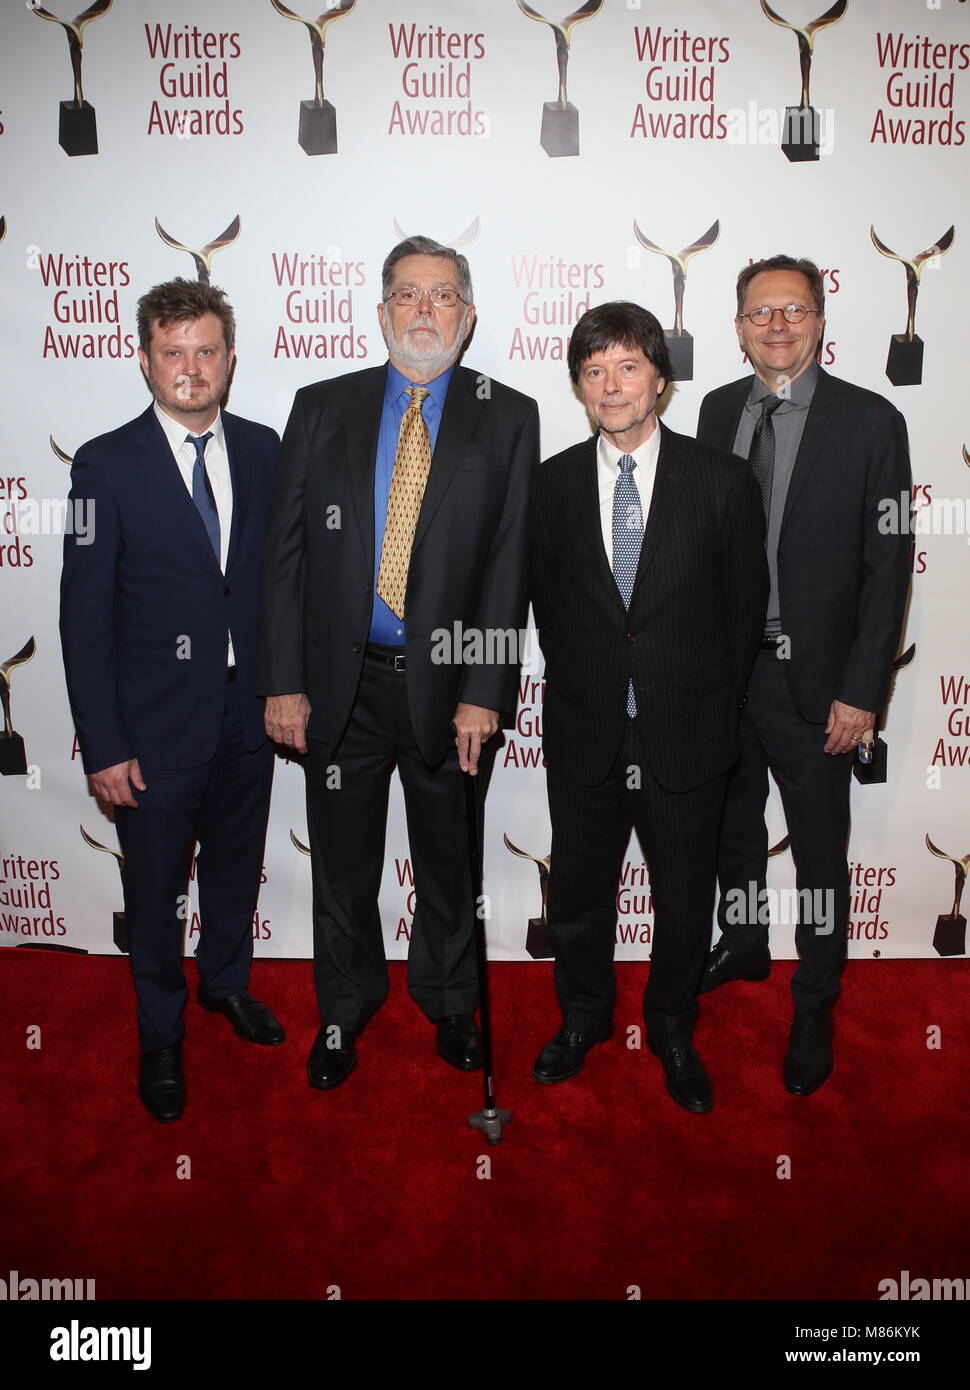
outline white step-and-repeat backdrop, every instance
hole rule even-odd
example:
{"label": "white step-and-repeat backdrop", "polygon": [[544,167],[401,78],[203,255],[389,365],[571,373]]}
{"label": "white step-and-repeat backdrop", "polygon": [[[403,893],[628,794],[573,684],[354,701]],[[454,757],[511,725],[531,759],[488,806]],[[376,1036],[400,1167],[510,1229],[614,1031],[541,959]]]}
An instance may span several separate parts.
{"label": "white step-and-repeat backdrop", "polygon": [[[467,363],[539,399],[546,456],[582,437],[589,428],[563,362],[571,328],[586,307],[613,297],[639,300],[673,330],[682,373],[664,411],[671,428],[692,434],[703,393],[745,372],[733,328],[735,274],[746,261],[782,251],[812,257],[823,270],[828,301],[823,366],[894,401],[909,422],[914,477],[912,597],[886,728],[889,775],[884,785],[853,785],[851,955],[932,956],[938,915],[949,913],[970,852],[970,585],[970,461],[967,123],[970,119],[970,4],[946,0],[782,0],[588,0],[567,13],[570,0],[303,0],[304,17],[271,0],[99,0],[56,0],[57,14],[33,0],[5,0],[0,18],[0,282],[3,298],[0,506],[0,692],[3,696],[0,946],[43,945],[111,954],[120,939],[122,896],[115,829],[88,794],[74,738],[57,639],[57,599],[69,458],[81,443],[142,412],[148,399],[135,356],[135,300],[156,281],[209,273],[234,302],[240,328],[232,410],[281,429],[298,386],[385,360],[376,318],[382,257],[403,234],[423,233],[463,248],[472,263],[479,320]],[[500,753],[487,808],[486,867],[492,954],[502,960],[542,954],[539,871],[550,844],[541,753],[542,663],[523,671],[517,723]],[[279,763],[255,935],[260,956],[310,954],[310,881],[301,769]],[[405,955],[414,901],[402,803],[394,786],[382,900],[388,956]],[[618,959],[649,956],[652,918],[648,872],[634,840],[618,894]],[[771,794],[771,881],[783,909],[795,878],[779,803]],[[924,352],[904,344],[888,365],[891,338],[912,329],[906,287],[918,286],[915,330]],[[963,953],[962,932],[943,923],[940,953]],[[792,926],[773,926],[773,952],[792,955]],[[185,949],[193,950],[199,927],[193,895]],[[786,110],[812,106],[793,130]]]}

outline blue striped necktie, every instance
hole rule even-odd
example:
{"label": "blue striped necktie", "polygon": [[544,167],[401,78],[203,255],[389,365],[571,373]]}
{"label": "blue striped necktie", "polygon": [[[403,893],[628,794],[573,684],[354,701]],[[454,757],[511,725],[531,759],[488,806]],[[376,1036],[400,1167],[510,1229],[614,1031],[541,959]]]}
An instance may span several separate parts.
{"label": "blue striped necktie", "polygon": [[[616,584],[626,609],[630,606],[643,538],[643,518],[639,493],[632,477],[636,462],[632,455],[626,453],[618,460],[619,474],[614,490],[612,531],[613,547],[612,567]],[[627,714],[635,718],[637,711],[632,680],[627,693]]]}
{"label": "blue striped necktie", "polygon": [[192,494],[193,500],[205,526],[217,563],[221,562],[221,538],[219,518],[211,483],[205,467],[205,451],[208,440],[212,438],[212,433],[208,432],[202,436],[186,435],[186,442],[195,446],[196,454],[192,477]]}

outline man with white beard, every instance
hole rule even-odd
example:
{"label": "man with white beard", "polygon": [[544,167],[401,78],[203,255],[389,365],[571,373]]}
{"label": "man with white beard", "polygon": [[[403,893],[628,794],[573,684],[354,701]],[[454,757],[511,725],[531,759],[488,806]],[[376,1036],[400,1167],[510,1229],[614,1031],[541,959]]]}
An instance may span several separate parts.
{"label": "man with white beard", "polygon": [[[390,776],[396,765],[404,791],[416,901],[409,951],[408,991],[436,1029],[436,1050],[451,1065],[470,1072],[482,1064],[475,1018],[477,991],[462,773],[477,775],[485,795],[501,718],[514,711],[520,655],[493,641],[495,632],[523,629],[527,606],[527,509],[531,474],[538,461],[538,412],[534,400],[456,364],[476,320],[467,258],[424,236],[397,244],[384,262],[378,315],[390,362],[313,385],[298,391],[288,424],[266,545],[261,632],[260,691],[266,695],[266,732],[290,753],[304,754],[313,883],[314,972],[321,1026],[308,1061],[308,1082],[320,1091],[340,1086],[356,1066],[356,1041],[387,994],[387,971],[378,905]],[[446,652],[440,636],[461,630],[479,641]],[[489,661],[499,645],[505,659]]]}

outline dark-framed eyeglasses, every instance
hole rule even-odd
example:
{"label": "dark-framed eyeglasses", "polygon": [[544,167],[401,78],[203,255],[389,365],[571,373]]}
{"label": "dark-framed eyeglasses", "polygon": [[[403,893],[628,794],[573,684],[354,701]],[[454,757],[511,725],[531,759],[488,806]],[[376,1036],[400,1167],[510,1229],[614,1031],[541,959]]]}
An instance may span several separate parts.
{"label": "dark-framed eyeglasses", "polygon": [[819,310],[795,304],[791,304],[781,308],[772,308],[768,306],[762,306],[746,313],[737,314],[738,319],[748,318],[754,326],[766,326],[772,322],[775,314],[780,312],[787,323],[794,324],[800,323],[810,313],[819,314]]}
{"label": "dark-framed eyeglasses", "polygon": [[420,289],[414,286],[404,286],[392,290],[385,298],[383,302],[393,301],[401,307],[418,307],[426,294],[435,308],[452,308],[459,302],[467,303],[457,291],[446,287],[435,287],[429,290]]}

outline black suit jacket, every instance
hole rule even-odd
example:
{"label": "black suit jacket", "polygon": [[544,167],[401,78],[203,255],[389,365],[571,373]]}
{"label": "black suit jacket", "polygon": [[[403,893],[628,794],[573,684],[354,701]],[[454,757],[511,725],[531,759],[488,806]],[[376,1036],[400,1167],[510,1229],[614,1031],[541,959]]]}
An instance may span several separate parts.
{"label": "black suit jacket", "polygon": [[61,636],[70,700],[85,770],[89,774],[134,758],[165,770],[199,766],[213,757],[222,727],[226,689],[226,630],[231,632],[237,670],[240,722],[249,749],[265,744],[262,701],[256,696],[256,639],[263,540],[280,440],[273,430],[223,411],[222,418],[233,489],[233,515],[226,574],[222,573],[203,524],[154,411],[151,407],[135,420],[82,446],[73,459],[71,500],[93,505],[94,539],[66,535],[61,590]]}
{"label": "black suit jacket", "polygon": [[[413,545],[406,601],[406,675],[410,714],[419,750],[431,766],[440,762],[454,742],[448,728],[459,700],[504,712],[514,711],[519,664],[518,643],[513,643],[504,661],[473,665],[439,661],[442,633],[517,629],[525,625],[529,478],[538,460],[538,412],[534,400],[460,366],[450,382]],[[260,689],[265,695],[305,692],[312,707],[307,736],[334,747],[348,723],[358,686],[372,615],[375,544],[374,475],[386,376],[386,365],[318,383],[298,391],[283,439],[282,459],[267,540],[260,650]],[[468,651],[459,635],[456,656]]]}
{"label": "black suit jacket", "polygon": [[763,626],[768,590],[763,511],[758,488],[748,466],[661,426],[661,445],[630,610],[625,611],[603,543],[597,485],[596,436],[543,463],[532,492],[532,601],[546,666],[543,747],[547,763],[579,783],[595,785],[608,775],[625,728],[628,682],[634,682],[644,747],[651,772],[668,791],[685,791],[727,770],[736,761],[738,715]]}
{"label": "black suit jacket", "polygon": [[[911,478],[906,428],[903,417],[885,398],[820,371],[790,481],[778,549],[778,584],[782,630],[791,642],[787,671],[793,698],[804,719],[824,723],[834,698],[860,709],[881,711],[901,630],[910,575],[911,537],[901,526],[887,528],[893,511],[879,506],[889,500],[897,516],[908,517]],[[753,380],[751,375],[708,394],[701,405],[697,437],[718,448],[730,451]]]}

